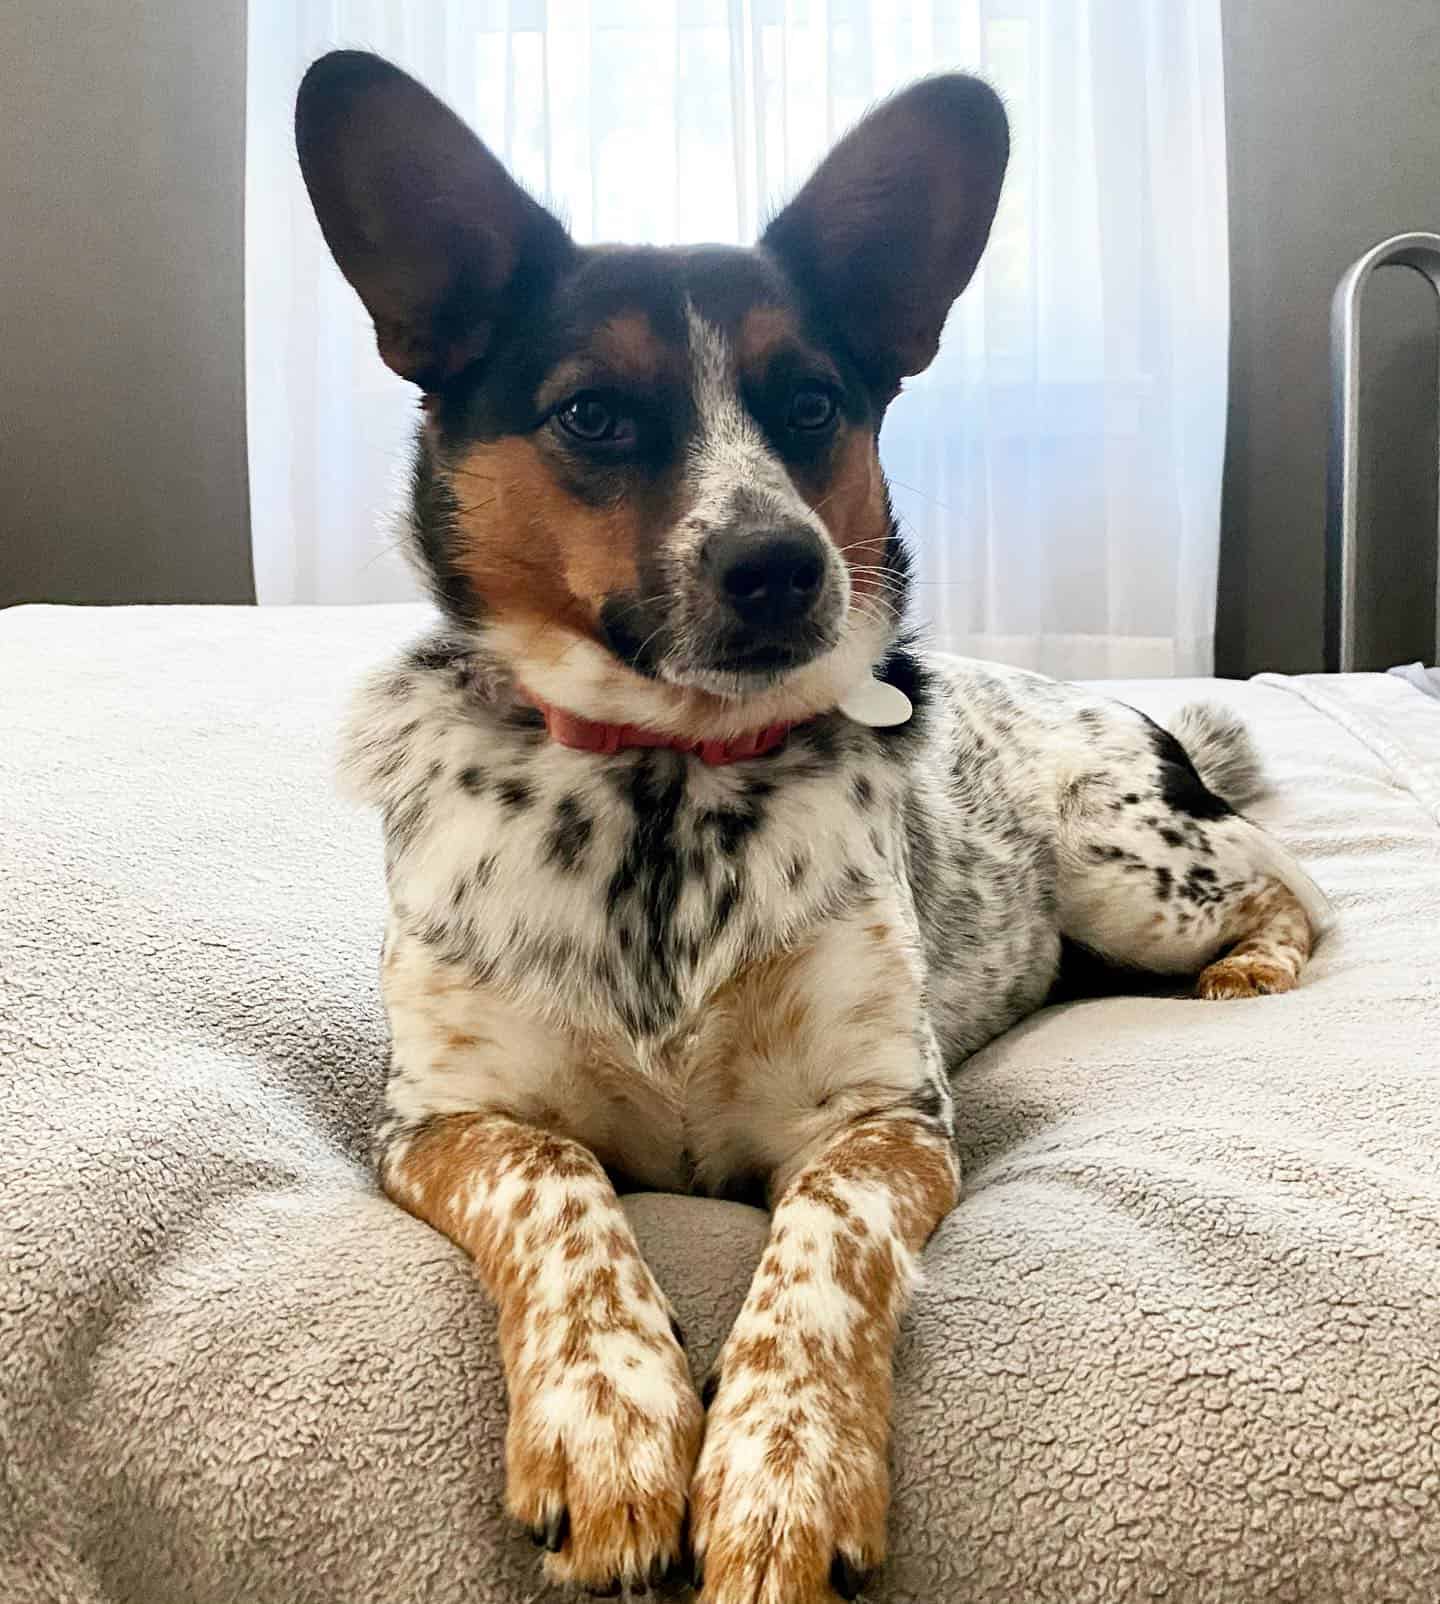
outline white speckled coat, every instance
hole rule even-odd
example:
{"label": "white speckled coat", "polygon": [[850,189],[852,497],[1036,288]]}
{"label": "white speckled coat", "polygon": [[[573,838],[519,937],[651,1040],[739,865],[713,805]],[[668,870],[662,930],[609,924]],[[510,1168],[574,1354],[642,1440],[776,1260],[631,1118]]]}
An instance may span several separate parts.
{"label": "white speckled coat", "polygon": [[[1236,909],[1277,873],[1319,913],[1308,883],[1263,834],[1206,790],[1176,742],[1129,708],[1036,676],[958,659],[902,663],[917,712],[900,730],[867,730],[836,713],[796,730],[782,752],[719,768],[678,752],[626,751],[603,757],[551,744],[536,716],[474,648],[441,638],[376,676],[358,701],[347,764],[359,792],[383,810],[391,907],[385,974],[397,1045],[388,1109],[402,1123],[484,1106],[529,1118],[543,1110],[620,1172],[650,1186],[728,1189],[771,1175],[814,1140],[815,1110],[877,1095],[875,1066],[838,1059],[772,1068],[793,1082],[782,1099],[760,1074],[722,1105],[698,1082],[712,1000],[746,970],[860,923],[889,920],[922,976],[923,1007],[914,1025],[925,1050],[895,1071],[891,1092],[949,1118],[946,1070],[1041,1003],[1056,977],[1063,935],[1119,964],[1162,973],[1196,973],[1236,936]],[[440,1021],[428,1004],[415,1024],[400,997],[438,966],[485,987],[483,1004],[457,993]],[[838,999],[864,989],[867,952],[839,940],[826,968]],[[430,1043],[438,1030],[497,1038],[495,1059],[469,1052],[436,1059]],[[1241,737],[1202,712],[1190,727],[1220,730],[1219,752]],[[586,1042],[587,1071],[555,1042]],[[520,1021],[534,1051],[515,1052]]]}
{"label": "white speckled coat", "polygon": [[[687,1565],[706,1604],[824,1604],[856,1597],[884,1552],[891,1352],[921,1250],[959,1192],[949,1068],[1046,997],[1066,940],[1116,964],[1198,975],[1204,995],[1251,995],[1296,984],[1323,906],[1297,867],[1233,810],[1257,778],[1244,731],[1214,712],[1188,715],[1182,744],[1128,709],[1016,672],[920,659],[902,643],[909,566],[877,453],[885,409],[934,355],[949,306],[975,271],[995,212],[1009,144],[1004,108],[986,85],[955,74],[924,81],[876,109],[838,145],[753,249],[580,247],[434,96],[376,57],[339,51],[308,72],[296,112],[300,161],[327,243],[372,315],[383,358],[424,392],[410,535],[446,626],[364,691],[350,731],[348,770],[384,818],[391,912],[381,975],[394,1048],[376,1154],[386,1193],[470,1255],[496,1302],[509,1399],[506,1504],[543,1549],[547,1576],[613,1597]],[[697,1397],[673,1321],[615,1195],[620,1182],[764,1194],[774,1208],[769,1246],[709,1383]],[[847,719],[875,673],[914,713],[889,731]],[[708,750],[776,728],[790,730],[781,749],[712,768]],[[603,750],[575,751],[553,740],[541,709],[604,731]]]}

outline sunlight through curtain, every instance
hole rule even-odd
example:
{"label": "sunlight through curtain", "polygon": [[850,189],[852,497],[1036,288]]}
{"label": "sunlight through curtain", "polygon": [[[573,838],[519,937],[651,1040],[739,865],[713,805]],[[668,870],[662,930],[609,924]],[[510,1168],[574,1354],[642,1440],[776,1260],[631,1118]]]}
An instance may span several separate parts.
{"label": "sunlight through curtain", "polygon": [[249,447],[256,583],[262,603],[394,601],[417,593],[398,551],[397,515],[417,406],[413,390],[381,366],[365,314],[327,257],[299,178],[290,135],[293,93],[307,62],[333,45],[371,47],[406,67],[449,101],[582,241],[748,241],[831,143],[875,98],[925,72],[957,67],[982,73],[1002,91],[1011,114],[1015,156],[983,269],[951,317],[940,358],[892,407],[881,442],[899,513],[918,555],[917,611],[935,645],[1069,676],[1204,674],[1211,668],[1228,339],[1226,191],[1219,0],[374,0],[250,0],[246,282]]}

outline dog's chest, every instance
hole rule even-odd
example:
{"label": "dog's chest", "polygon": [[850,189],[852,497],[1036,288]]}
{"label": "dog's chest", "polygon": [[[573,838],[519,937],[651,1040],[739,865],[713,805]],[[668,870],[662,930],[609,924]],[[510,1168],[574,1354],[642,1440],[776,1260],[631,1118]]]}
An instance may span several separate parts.
{"label": "dog's chest", "polygon": [[439,959],[534,1003],[574,1028],[654,1042],[683,1031],[715,988],[743,968],[883,888],[900,884],[901,785],[867,771],[859,744],[818,732],[771,758],[714,770],[669,751],[638,751],[602,758],[553,746],[537,735],[432,714],[376,734],[377,766],[391,766],[383,806],[391,903],[401,923]]}

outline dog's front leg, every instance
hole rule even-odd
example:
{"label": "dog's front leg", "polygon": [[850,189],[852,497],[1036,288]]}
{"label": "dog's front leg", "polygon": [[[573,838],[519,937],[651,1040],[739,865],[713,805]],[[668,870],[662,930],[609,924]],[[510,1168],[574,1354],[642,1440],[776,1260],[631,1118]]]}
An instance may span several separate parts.
{"label": "dog's front leg", "polygon": [[714,1388],[691,1503],[693,1540],[705,1604],[819,1604],[854,1598],[884,1552],[892,1351],[922,1246],[958,1197],[960,1177],[952,1139],[950,1098],[922,1012],[917,968],[894,922],[873,914],[823,938],[810,953],[783,958],[730,1005],[722,1043],[742,1061],[771,1120],[786,1101],[806,1138],[775,1166],[771,1190],[775,1201],[770,1241],[709,1385]]}
{"label": "dog's front leg", "polygon": [[474,1260],[498,1308],[500,1341],[510,1405],[507,1441],[507,1506],[549,1552],[544,1566],[551,1578],[606,1592],[655,1581],[679,1559],[688,1484],[701,1432],[701,1411],[665,1300],[645,1263],[609,1180],[595,1156],[575,1141],[494,1112],[436,1117],[391,1139],[381,1165],[385,1188],[399,1204],[446,1234]]}

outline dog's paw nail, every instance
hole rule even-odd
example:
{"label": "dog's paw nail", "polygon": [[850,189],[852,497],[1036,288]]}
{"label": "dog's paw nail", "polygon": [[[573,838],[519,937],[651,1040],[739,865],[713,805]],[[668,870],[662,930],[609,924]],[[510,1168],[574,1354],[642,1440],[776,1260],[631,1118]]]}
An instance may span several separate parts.
{"label": "dog's paw nail", "polygon": [[690,1584],[694,1592],[698,1594],[702,1592],[704,1584],[704,1561],[702,1556],[697,1555],[692,1558],[690,1565],[690,1572],[689,1576]]}
{"label": "dog's paw nail", "polygon": [[622,1586],[621,1581],[617,1579],[605,1586],[586,1589],[587,1595],[593,1598],[616,1598],[621,1594]]}
{"label": "dog's paw nail", "polygon": [[717,1368],[711,1371],[701,1386],[700,1397],[703,1406],[708,1410],[713,1403],[719,1387],[721,1378],[719,1369]]}
{"label": "dog's paw nail", "polygon": [[670,1319],[670,1327],[676,1343],[684,1350],[687,1346],[687,1340],[685,1332],[678,1320],[672,1315]]}
{"label": "dog's paw nail", "polygon": [[563,1546],[569,1531],[569,1517],[568,1508],[562,1508],[545,1521],[543,1525],[532,1529],[531,1536],[537,1547],[542,1547],[551,1553],[558,1553]]}
{"label": "dog's paw nail", "polygon": [[829,1579],[832,1589],[844,1600],[851,1601],[858,1597],[870,1579],[870,1572],[861,1570],[844,1553],[837,1551],[832,1562]]}

